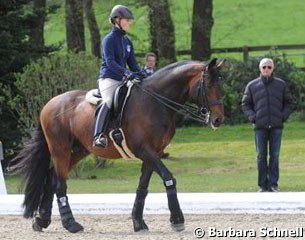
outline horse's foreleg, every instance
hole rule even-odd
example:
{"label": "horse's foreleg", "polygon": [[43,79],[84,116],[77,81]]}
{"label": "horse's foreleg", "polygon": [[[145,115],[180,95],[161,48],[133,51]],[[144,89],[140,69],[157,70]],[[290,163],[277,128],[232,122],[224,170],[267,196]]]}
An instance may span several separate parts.
{"label": "horse's foreleg", "polygon": [[172,174],[159,158],[158,153],[152,150],[146,149],[145,148],[145,152],[142,148],[137,154],[137,156],[150,164],[151,164],[153,171],[156,171],[163,181],[165,186],[168,200],[168,204],[170,212],[171,213],[170,220],[172,228],[176,231],[180,231],[184,230],[184,217],[180,207],[179,202],[177,197],[176,182]]}
{"label": "horse's foreleg", "polygon": [[51,222],[52,206],[54,196],[54,192],[52,186],[52,180],[54,168],[50,169],[49,168],[47,175],[45,185],[44,183],[43,194],[39,205],[39,209],[33,221],[33,222],[32,226],[35,231],[42,231],[42,228],[46,228],[49,226]]}
{"label": "horse's foreleg", "polygon": [[143,212],[145,203],[145,199],[148,193],[148,187],[149,183],[153,170],[151,165],[143,161],[141,171],[141,176],[139,182],[139,184],[137,190],[133,208],[132,213],[132,219],[135,233],[136,232],[143,230],[148,230],[148,226],[146,224],[143,219]]}
{"label": "horse's foreleg", "polygon": [[171,213],[170,220],[172,228],[176,231],[182,231],[185,229],[184,224],[184,217],[181,209],[179,203],[177,196],[176,184],[176,180],[168,169],[163,163],[161,160],[159,160],[154,162],[154,169],[160,176],[163,180],[167,195],[169,209]]}
{"label": "horse's foreleg", "polygon": [[76,222],[73,216],[72,211],[69,204],[67,194],[66,195],[67,189],[66,180],[64,179],[60,179],[54,171],[53,181],[53,185],[55,193],[56,193],[58,206],[60,214],[63,227],[72,233],[75,233],[83,230],[83,226]]}

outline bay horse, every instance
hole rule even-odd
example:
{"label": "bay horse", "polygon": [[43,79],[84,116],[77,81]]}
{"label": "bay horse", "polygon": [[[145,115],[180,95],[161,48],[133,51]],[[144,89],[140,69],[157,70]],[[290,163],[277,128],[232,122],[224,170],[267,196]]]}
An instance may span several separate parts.
{"label": "bay horse", "polygon": [[[209,114],[208,123],[216,129],[224,120],[224,110],[221,92],[221,76],[220,71],[224,61],[217,63],[216,58],[209,62],[189,61],[182,61],[166,66],[149,77],[132,89],[130,97],[125,107],[125,112],[121,121],[121,127],[126,138],[126,144],[135,157],[142,161],[141,173],[132,212],[132,218],[134,231],[149,230],[143,218],[144,201],[148,193],[148,185],[153,172],[155,172],[162,178],[167,194],[171,225],[174,230],[181,232],[184,228],[184,217],[177,198],[176,181],[173,175],[160,159],[159,154],[169,144],[175,133],[176,110],[181,109],[187,101],[197,105],[198,109],[197,115]],[[55,192],[63,227],[71,233],[75,233],[83,230],[83,226],[76,221],[72,213],[67,196],[67,186],[66,182],[70,171],[75,164],[90,153],[109,159],[116,159],[122,157],[111,141],[106,149],[92,146],[95,117],[95,106],[91,104],[85,99],[86,91],[75,90],[66,92],[51,99],[42,109],[40,115],[40,121],[31,138],[12,161],[10,171],[23,174],[25,179],[23,208],[24,207],[23,217],[28,218],[33,218],[32,228],[36,231],[41,231],[51,223],[52,205]]]}

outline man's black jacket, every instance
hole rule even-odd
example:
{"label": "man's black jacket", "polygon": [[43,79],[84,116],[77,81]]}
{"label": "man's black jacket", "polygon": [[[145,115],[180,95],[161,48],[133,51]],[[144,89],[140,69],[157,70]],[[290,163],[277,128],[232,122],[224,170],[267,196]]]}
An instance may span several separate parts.
{"label": "man's black jacket", "polygon": [[269,128],[283,128],[283,122],[287,120],[289,116],[294,110],[296,106],[294,97],[292,95],[285,81],[279,78],[273,77],[260,77],[249,82],[246,87],[242,100],[242,109],[244,113],[247,117],[251,123],[254,123],[256,129]]}

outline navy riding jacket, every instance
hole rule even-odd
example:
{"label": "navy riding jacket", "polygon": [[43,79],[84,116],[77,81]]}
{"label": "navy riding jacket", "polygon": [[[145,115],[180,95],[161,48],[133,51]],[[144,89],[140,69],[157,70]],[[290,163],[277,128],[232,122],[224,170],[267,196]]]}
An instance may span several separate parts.
{"label": "navy riding jacket", "polygon": [[116,27],[114,27],[111,32],[107,34],[104,38],[102,42],[102,62],[100,70],[99,78],[110,78],[116,80],[121,81],[123,77],[126,70],[126,65],[128,65],[129,69],[134,72],[139,72],[140,70],[135,58],[134,53],[133,46],[131,40],[126,36],[124,31]]}

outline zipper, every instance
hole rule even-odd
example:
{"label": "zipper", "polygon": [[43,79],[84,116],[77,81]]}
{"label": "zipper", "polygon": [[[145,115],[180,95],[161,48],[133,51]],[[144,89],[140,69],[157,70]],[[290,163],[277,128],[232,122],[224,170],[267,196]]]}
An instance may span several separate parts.
{"label": "zipper", "polygon": [[270,106],[270,95],[268,87],[269,83],[268,80],[269,82],[269,77],[267,77],[267,79],[266,84],[264,84],[266,91],[267,95],[267,99],[268,115],[268,121],[269,123],[268,128],[270,129],[272,127],[271,124],[271,116],[270,112],[271,114],[270,109],[271,111]]}

